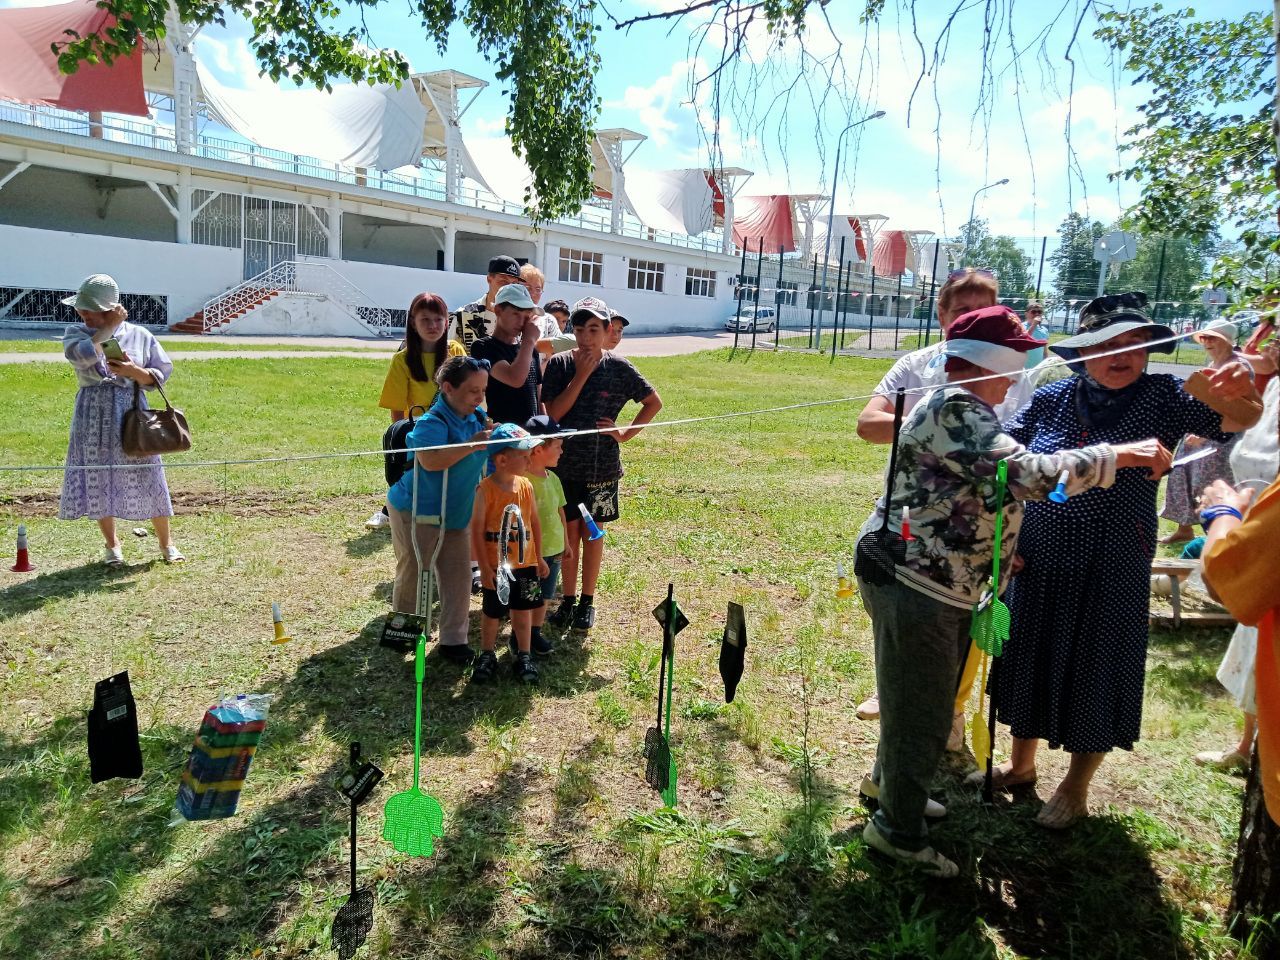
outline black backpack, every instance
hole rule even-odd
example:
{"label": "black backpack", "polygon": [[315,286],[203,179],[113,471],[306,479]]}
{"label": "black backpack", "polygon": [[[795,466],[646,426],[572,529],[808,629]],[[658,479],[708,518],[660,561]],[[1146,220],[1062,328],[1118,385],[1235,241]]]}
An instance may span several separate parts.
{"label": "black backpack", "polygon": [[382,439],[382,447],[384,452],[384,474],[388,487],[394,486],[410,468],[410,458],[404,451],[407,445],[407,438],[415,424],[414,409],[426,413],[425,409],[420,405],[414,405],[408,412],[408,416],[391,424],[384,433]]}

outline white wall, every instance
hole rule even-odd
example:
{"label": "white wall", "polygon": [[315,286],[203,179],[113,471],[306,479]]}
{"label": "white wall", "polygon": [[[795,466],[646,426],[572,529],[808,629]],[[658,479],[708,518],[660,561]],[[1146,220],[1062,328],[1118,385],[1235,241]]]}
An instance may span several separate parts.
{"label": "white wall", "polygon": [[412,300],[418,293],[426,291],[438,293],[443,296],[450,309],[454,310],[482,296],[488,290],[484,276],[444,273],[440,271],[351,261],[319,260],[315,261],[332,267],[365,293],[372,301],[383,308],[407,310]]}
{"label": "white wall", "polygon": [[300,297],[285,294],[274,299],[219,329],[219,333],[236,335],[315,336],[368,337],[375,333],[341,307],[326,298]]}
{"label": "white wall", "polygon": [[[601,286],[559,281],[559,245],[548,244],[548,264],[543,268],[548,277],[543,300],[561,298],[571,303],[582,296],[596,296],[604,299],[609,306],[623,313],[630,322],[629,332],[661,332],[715,328],[721,326],[734,311],[735,303],[730,278],[737,270],[724,268],[727,258],[717,254],[652,248],[641,252],[606,239],[590,249],[606,248],[603,253]],[[664,293],[628,289],[628,259],[632,257],[662,262],[665,267]],[[716,293],[714,298],[685,296],[686,267],[716,270]],[[564,240],[563,247],[578,249],[573,242]]]}
{"label": "white wall", "polygon": [[209,299],[242,281],[242,251],[235,249],[202,245],[186,245],[0,225],[0,285],[75,290],[86,276],[97,272],[112,275],[124,293],[166,295],[171,325],[195,313]]}
{"label": "white wall", "polygon": [[[728,272],[718,273],[716,299],[684,296],[684,266],[668,266],[665,294],[626,289],[626,269],[622,268],[620,283],[597,286],[558,282],[558,247],[551,247],[557,256],[548,276],[543,302],[559,298],[572,303],[583,296],[597,296],[626,315],[631,323],[629,333],[708,329],[718,327],[733,313],[734,305]],[[483,276],[346,261],[321,261],[331,265],[383,308],[406,309],[417,292],[432,291],[441,294],[452,311],[482,296],[487,288]]]}

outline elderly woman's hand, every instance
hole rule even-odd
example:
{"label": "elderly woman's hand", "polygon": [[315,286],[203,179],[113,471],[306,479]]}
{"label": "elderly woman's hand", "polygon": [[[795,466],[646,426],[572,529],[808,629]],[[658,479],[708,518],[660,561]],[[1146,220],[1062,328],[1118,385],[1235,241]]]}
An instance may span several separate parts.
{"label": "elderly woman's hand", "polygon": [[1143,467],[1148,468],[1148,479],[1158,479],[1169,470],[1173,454],[1156,438],[1150,438],[1145,440],[1124,444],[1113,445],[1116,453],[1116,468]]}
{"label": "elderly woman's hand", "polygon": [[1242,490],[1238,490],[1222,479],[1218,479],[1205,488],[1199,500],[1199,505],[1202,510],[1214,506],[1226,506],[1231,507],[1243,513],[1252,501],[1255,492],[1247,486]]}
{"label": "elderly woman's hand", "polygon": [[1246,364],[1239,362],[1232,362],[1216,370],[1206,369],[1201,371],[1208,377],[1211,395],[1217,400],[1233,400],[1256,396],[1251,370]]}
{"label": "elderly woman's hand", "polygon": [[107,359],[106,364],[112,374],[132,380],[142,386],[148,386],[154,383],[154,378],[150,371],[134,363],[126,352],[123,360],[117,360]]}

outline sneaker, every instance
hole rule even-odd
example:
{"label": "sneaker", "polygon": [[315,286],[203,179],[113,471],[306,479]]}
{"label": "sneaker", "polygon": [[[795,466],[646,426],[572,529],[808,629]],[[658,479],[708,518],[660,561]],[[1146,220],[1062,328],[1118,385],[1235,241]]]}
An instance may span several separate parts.
{"label": "sneaker", "polygon": [[113,547],[106,547],[103,554],[102,561],[107,567],[115,567],[123,565],[124,561],[122,547],[118,545]]}
{"label": "sneaker", "polygon": [[516,656],[512,664],[512,670],[515,678],[529,684],[538,683],[538,669],[530,653],[521,653]]}
{"label": "sneaker", "polygon": [[572,623],[574,611],[574,601],[565,599],[561,602],[560,606],[547,617],[546,623],[554,628],[562,631],[568,629]]}
{"label": "sneaker", "polygon": [[[868,776],[862,779],[859,792],[864,799],[870,801],[878,801],[879,795],[879,785]],[[932,799],[927,799],[924,812],[924,816],[929,819],[940,819],[946,816],[947,812],[945,806]]]}
{"label": "sneaker", "polygon": [[364,524],[367,529],[378,529],[389,526],[390,522],[389,516],[380,509],[372,515]]}
{"label": "sneaker", "polygon": [[928,875],[951,879],[959,874],[958,865],[938,852],[930,845],[918,851],[911,851],[893,846],[872,822],[868,822],[863,832],[863,839],[869,847],[896,860],[918,866]]}
{"label": "sneaker", "polygon": [[963,752],[965,748],[965,717],[963,713],[953,715],[953,721],[946,745],[946,750],[955,753]]}
{"label": "sneaker", "polygon": [[488,683],[494,680],[497,670],[497,661],[496,654],[492,651],[483,651],[474,661],[471,678],[472,682]]}
{"label": "sneaker", "polygon": [[531,641],[531,650],[534,655],[539,656],[546,656],[554,653],[554,644],[544,633]]}
{"label": "sneaker", "polygon": [[171,544],[161,548],[161,555],[164,562],[168,564],[182,563],[186,561],[185,557],[175,545]]}
{"label": "sneaker", "polygon": [[475,655],[472,649],[466,644],[454,644],[450,645],[438,644],[438,649],[441,657],[449,662],[464,666],[471,664],[475,659]]}
{"label": "sneaker", "polygon": [[479,595],[482,589],[482,582],[480,572],[478,568],[473,568],[472,572],[471,589],[472,595]]}
{"label": "sneaker", "polygon": [[594,625],[596,612],[593,605],[583,605],[579,603],[573,611],[572,626],[574,630],[590,630]]}
{"label": "sneaker", "polygon": [[875,720],[879,718],[880,714],[880,708],[878,697],[872,696],[865,701],[858,705],[855,711],[855,716],[861,720]]}

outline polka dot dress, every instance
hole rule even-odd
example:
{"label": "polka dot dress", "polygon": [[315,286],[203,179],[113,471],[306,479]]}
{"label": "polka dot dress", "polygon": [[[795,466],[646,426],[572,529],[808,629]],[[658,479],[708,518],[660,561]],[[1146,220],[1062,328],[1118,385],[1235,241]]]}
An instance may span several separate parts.
{"label": "polka dot dress", "polygon": [[[1026,563],[1005,596],[1012,615],[1011,635],[995,673],[997,716],[1017,738],[1039,739],[1072,752],[1103,752],[1118,747],[1130,750],[1139,737],[1148,633],[1150,567],[1156,546],[1158,481],[1148,479],[1145,469],[1130,468],[1119,471],[1114,485],[1072,496],[1067,503],[1028,502],[1017,549]],[[1189,432],[1222,441],[1219,415],[1181,390],[1181,381],[1174,376],[1147,374],[1127,411],[1108,428],[1087,428],[1077,413],[1077,376],[1044,386],[1009,426],[1008,432],[1034,452],[1045,453],[1104,442],[1123,443],[1156,437],[1170,450]]]}

